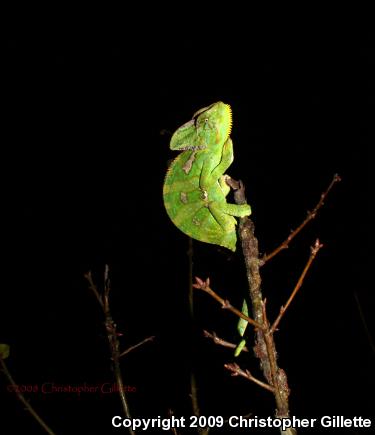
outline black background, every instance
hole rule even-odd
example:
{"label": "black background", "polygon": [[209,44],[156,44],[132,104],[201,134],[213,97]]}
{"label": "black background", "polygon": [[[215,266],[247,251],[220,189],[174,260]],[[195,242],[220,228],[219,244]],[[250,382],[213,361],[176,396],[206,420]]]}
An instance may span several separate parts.
{"label": "black background", "polygon": [[[370,334],[374,335],[374,297],[370,283],[369,238],[370,234],[369,183],[370,106],[374,103],[374,34],[364,26],[333,21],[314,23],[257,23],[256,17],[242,24],[227,16],[228,27],[195,18],[190,24],[160,19],[152,28],[144,23],[142,14],[125,13],[119,20],[115,13],[107,20],[84,18],[73,24],[68,20],[58,24],[53,20],[8,26],[3,53],[2,230],[1,342],[10,343],[11,355],[7,363],[18,385],[39,385],[49,381],[60,385],[99,384],[113,380],[102,314],[82,275],[90,269],[101,286],[104,264],[110,265],[112,284],[112,307],[124,348],[154,334],[157,339],[123,359],[124,383],[137,389],[128,398],[134,417],[167,416],[169,408],[177,415],[190,416],[189,372],[195,366],[202,415],[274,415],[273,396],[243,379],[229,377],[222,364],[233,361],[232,353],[201,338],[204,328],[236,343],[236,319],[203,293],[195,293],[195,326],[189,324],[187,238],[172,225],[163,208],[161,191],[168,160],[174,156],[168,147],[169,135],[198,109],[221,99],[233,107],[235,160],[228,173],[244,181],[262,253],[269,252],[301,222],[337,172],[342,178],[317,217],[290,246],[263,269],[263,290],[272,319],[286,300],[308,258],[310,247],[317,237],[325,244],[276,336],[280,366],[288,372],[291,413],[301,417],[319,417],[323,415],[374,416],[374,351],[366,334],[355,296],[359,300]],[[38,394],[27,396],[56,433],[111,433],[110,418],[122,411],[116,394]],[[194,275],[211,278],[213,289],[239,307],[246,285],[242,255],[197,242],[194,246]],[[6,389],[7,380],[1,379],[4,433],[43,433]],[[238,362],[261,378],[257,361],[243,353]]]}

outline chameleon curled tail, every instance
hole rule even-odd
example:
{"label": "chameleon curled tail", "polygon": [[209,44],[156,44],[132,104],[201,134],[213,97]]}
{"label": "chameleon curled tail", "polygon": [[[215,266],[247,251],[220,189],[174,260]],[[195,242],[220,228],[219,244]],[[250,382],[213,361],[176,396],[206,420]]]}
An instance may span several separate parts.
{"label": "chameleon curled tail", "polygon": [[226,198],[231,188],[227,185],[225,172],[233,161],[233,145],[230,135],[232,123],[232,115],[230,106],[221,102],[217,102],[196,112],[191,120],[176,130],[171,139],[170,146],[172,150],[182,151],[172,163],[167,172],[164,183],[163,192],[164,205],[169,216],[174,224],[183,232],[194,239],[204,242],[223,246],[233,251],[236,249],[236,217],[243,217],[251,214],[251,207],[247,204],[239,205],[227,203]]}

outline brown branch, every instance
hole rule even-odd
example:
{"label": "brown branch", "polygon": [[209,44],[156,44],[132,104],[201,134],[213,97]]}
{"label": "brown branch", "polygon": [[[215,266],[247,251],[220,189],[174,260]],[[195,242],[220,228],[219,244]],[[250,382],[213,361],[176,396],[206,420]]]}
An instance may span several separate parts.
{"label": "brown branch", "polygon": [[[172,409],[170,409],[169,408],[168,413],[169,418],[173,418],[174,414]],[[171,427],[171,431],[173,434],[174,435],[178,435],[178,433],[175,427]]]}
{"label": "brown branch", "polygon": [[[200,412],[198,398],[198,389],[196,379],[194,372],[191,372],[190,383],[190,396],[192,403],[192,407],[193,413],[196,417],[200,417]],[[206,426],[208,427],[202,427],[198,428],[198,431],[199,435],[208,435],[209,431],[210,431],[210,427]]]}
{"label": "brown branch", "polygon": [[[254,320],[263,327],[256,329],[255,352],[260,361],[260,365],[268,385],[272,390],[276,403],[277,410],[276,415],[281,418],[287,418],[289,414],[289,407],[288,398],[290,393],[285,371],[277,365],[277,354],[273,334],[274,330],[299,289],[308,270],[317,253],[322,246],[318,240],[312,249],[311,256],[285,307],[282,307],[279,317],[271,328],[266,313],[266,300],[263,300],[261,288],[260,266],[273,257],[283,249],[287,248],[289,243],[317,213],[324,203],[325,198],[335,183],[340,181],[340,177],[335,175],[327,190],[322,194],[319,202],[305,220],[274,252],[260,260],[259,256],[258,241],[254,234],[254,223],[247,217],[241,218],[239,225],[239,235],[241,242],[244,256],[249,287],[249,291]],[[227,182],[234,190],[234,196],[236,204],[245,204],[246,200],[244,187],[241,181],[237,182],[227,177]],[[252,375],[242,371],[237,373],[252,380]],[[296,430],[291,428],[282,433],[291,434],[296,434]],[[238,367],[228,366],[234,368],[236,372]]]}
{"label": "brown branch", "polygon": [[[194,319],[194,299],[193,276],[193,256],[194,252],[193,247],[193,239],[190,237],[188,237],[188,247],[187,251],[188,263],[188,298],[189,304],[190,324],[193,325]],[[194,362],[191,367],[190,378],[190,396],[193,415],[200,417],[200,412],[198,396],[198,389],[196,377],[194,370]]]}
{"label": "brown branch", "polygon": [[[189,306],[190,320],[192,326],[194,322],[194,298],[193,275],[193,240],[190,236],[188,239],[188,247],[187,251],[188,263],[188,296]],[[197,380],[195,372],[195,360],[191,366],[190,381],[190,396],[193,415],[199,417],[201,413],[200,412],[198,390]],[[198,429],[199,435],[208,435],[211,427],[203,427]]]}
{"label": "brown branch", "polygon": [[193,253],[194,255],[193,246],[193,239],[190,237],[188,237],[188,247],[187,251],[188,263],[188,290],[189,288],[188,295],[189,305],[190,317],[192,323],[194,320],[194,301],[193,294],[194,296],[193,281]]}
{"label": "brown branch", "polygon": [[229,301],[222,298],[210,288],[210,281],[208,277],[205,281],[195,276],[196,282],[193,286],[195,288],[200,289],[208,294],[221,304],[223,309],[227,309],[241,318],[245,320],[256,328],[263,329],[262,324],[245,315],[239,310],[232,306]]}
{"label": "brown branch", "polygon": [[[210,338],[216,345],[219,345],[227,348],[234,349],[239,345],[224,340],[217,336],[215,332],[213,333],[208,332],[207,330],[203,330],[204,335],[206,338]],[[242,351],[247,352],[249,352],[248,348],[245,346],[242,350]]]}
{"label": "brown branch", "polygon": [[[125,416],[131,420],[130,412],[125,393],[119,360],[120,356],[118,335],[116,327],[111,315],[109,303],[109,295],[111,288],[109,276],[109,269],[108,265],[105,265],[104,280],[104,294],[103,298],[104,302],[105,323],[107,332],[108,339],[112,356],[114,373],[119,392],[119,393]],[[129,434],[135,435],[135,431],[129,426]]]}
{"label": "brown branch", "polygon": [[[258,241],[254,234],[254,224],[248,217],[240,218],[239,227],[239,236],[241,241],[244,257],[247,277],[249,285],[249,294],[252,306],[253,316],[256,322],[262,325],[262,328],[256,329],[255,352],[260,361],[260,365],[267,383],[272,387],[277,409],[276,415],[281,418],[289,417],[289,406],[288,401],[289,391],[286,374],[277,364],[277,354],[273,337],[270,331],[261,289],[260,264],[259,256]],[[239,181],[239,187],[234,193],[235,203],[242,204],[246,203],[245,191],[242,183]]]}
{"label": "brown branch", "polygon": [[235,363],[227,363],[229,364],[224,364],[224,367],[228,370],[232,372],[232,376],[241,376],[255,383],[265,389],[273,393],[274,393],[274,388],[268,384],[263,382],[256,378],[251,374],[249,370],[243,370]]}
{"label": "brown branch", "polygon": [[365,316],[363,312],[361,304],[359,300],[358,295],[356,291],[354,291],[354,295],[359,314],[359,315],[361,319],[365,334],[369,343],[371,349],[374,354],[375,354],[375,345],[373,340],[368,326],[366,320]]}
{"label": "brown branch", "polygon": [[[105,317],[105,326],[113,363],[113,369],[120,398],[125,416],[131,420],[131,416],[125,392],[119,360],[120,358],[120,347],[118,338],[119,334],[117,331],[117,327],[112,318],[109,302],[109,297],[111,286],[109,276],[109,269],[108,265],[105,265],[104,278],[104,290],[102,299],[96,286],[93,282],[91,273],[89,272],[83,276],[89,281],[89,286],[94,293],[103,310]],[[135,431],[129,426],[128,430],[131,435],[135,435]]]}
{"label": "brown branch", "polygon": [[286,311],[296,295],[298,291],[302,286],[304,279],[314,260],[318,252],[323,246],[319,241],[319,239],[317,239],[314,244],[311,248],[310,256],[296,284],[290,296],[285,305],[286,306],[281,306],[280,311],[278,316],[274,322],[270,330],[270,332],[272,335],[277,328],[280,322]]}
{"label": "brown branch", "polygon": [[200,416],[200,412],[198,398],[198,391],[196,379],[194,372],[191,372],[190,377],[190,393],[189,395],[191,399],[193,415],[197,416],[198,417]]}
{"label": "brown branch", "polygon": [[89,289],[92,290],[98,302],[104,311],[104,304],[99,292],[94,282],[93,281],[91,271],[88,272],[84,274],[84,278],[88,281],[89,285]]}
{"label": "brown branch", "polygon": [[124,351],[120,353],[119,357],[121,358],[123,356],[131,352],[141,346],[150,341],[153,341],[155,338],[155,336],[151,336],[146,338],[140,342],[132,346],[131,346]]}
{"label": "brown branch", "polygon": [[267,262],[275,256],[281,251],[288,248],[289,244],[296,236],[311,220],[315,218],[320,208],[324,205],[324,201],[331,190],[335,184],[342,180],[338,174],[335,174],[331,182],[326,190],[322,193],[319,201],[311,212],[309,211],[305,220],[293,231],[291,233],[277,248],[267,255],[263,256],[262,261],[262,265]]}
{"label": "brown branch", "polygon": [[55,434],[38,414],[20,391],[12,377],[3,358],[0,355],[0,364],[4,373],[6,377],[13,387],[17,397],[25,407],[25,408],[46,432],[50,435],[55,435]]}

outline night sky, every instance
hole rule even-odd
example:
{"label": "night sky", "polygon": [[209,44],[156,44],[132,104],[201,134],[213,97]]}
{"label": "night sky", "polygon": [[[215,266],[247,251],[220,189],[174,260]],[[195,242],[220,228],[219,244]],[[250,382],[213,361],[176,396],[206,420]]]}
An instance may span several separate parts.
{"label": "night sky", "polygon": [[[110,266],[112,314],[122,335],[121,344],[124,349],[154,334],[155,340],[125,357],[122,363],[124,382],[135,390],[128,395],[132,413],[138,417],[177,415],[190,416],[189,373],[195,367],[202,415],[274,415],[274,397],[245,379],[231,377],[222,364],[235,360],[231,351],[202,338],[204,328],[231,342],[237,342],[236,318],[199,290],[195,294],[195,322],[190,324],[188,304],[188,240],[170,221],[164,209],[161,192],[168,161],[176,155],[168,149],[170,135],[198,109],[220,100],[232,105],[235,160],[227,173],[244,181],[262,254],[271,251],[303,220],[337,172],[341,177],[318,215],[294,242],[262,269],[263,287],[271,320],[288,297],[309,256],[310,247],[318,237],[324,245],[275,337],[280,365],[289,376],[291,414],[303,417],[319,417],[325,415],[370,416],[374,418],[374,286],[370,271],[369,148],[372,125],[370,109],[374,102],[374,33],[342,24],[295,25],[233,27],[226,33],[197,22],[195,28],[160,25],[129,31],[133,17],[129,15],[124,23],[89,24],[84,29],[79,26],[13,27],[7,31],[2,59],[3,138],[2,143],[2,266],[0,342],[10,343],[11,355],[6,362],[18,385],[36,385],[39,391],[26,396],[57,434],[116,433],[110,426],[112,416],[122,412],[117,394],[44,394],[40,390],[45,383],[64,385],[98,385],[113,381],[102,311],[82,275],[90,269],[98,286],[102,286],[104,265]],[[214,290],[240,308],[247,283],[241,250],[233,253],[213,245],[194,242],[194,276],[210,277]],[[12,394],[7,392],[8,381],[2,375],[0,389],[3,412],[1,433],[44,433]],[[256,358],[242,353],[238,363],[262,378]]]}

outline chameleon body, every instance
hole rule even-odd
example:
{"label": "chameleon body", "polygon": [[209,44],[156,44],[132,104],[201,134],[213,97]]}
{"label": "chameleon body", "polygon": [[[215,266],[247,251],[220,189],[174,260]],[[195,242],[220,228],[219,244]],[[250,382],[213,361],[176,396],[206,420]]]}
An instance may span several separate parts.
{"label": "chameleon body", "polygon": [[233,145],[230,135],[232,124],[232,114],[230,106],[221,102],[217,102],[196,112],[191,120],[176,130],[171,139],[170,144],[170,149],[182,151],[172,163],[167,172],[164,183],[163,192],[163,197],[166,210],[173,223],[183,232],[192,238],[200,241],[219,245],[235,251],[236,247],[236,217],[243,217],[251,214],[251,207],[247,204],[239,205],[227,203],[226,197],[231,188],[227,185],[225,172],[233,161]]}

